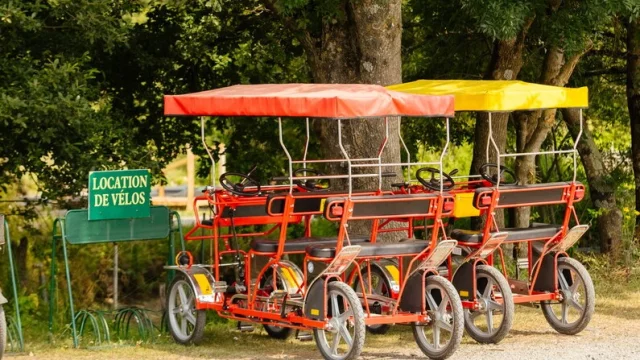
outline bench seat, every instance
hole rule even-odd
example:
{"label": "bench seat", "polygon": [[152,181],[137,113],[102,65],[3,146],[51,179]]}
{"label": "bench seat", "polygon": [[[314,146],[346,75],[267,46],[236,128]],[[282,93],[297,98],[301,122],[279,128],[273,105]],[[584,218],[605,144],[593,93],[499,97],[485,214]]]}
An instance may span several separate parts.
{"label": "bench seat", "polygon": [[[505,228],[500,232],[507,232],[508,236],[505,242],[514,241],[532,240],[535,239],[550,238],[559,232],[562,226],[561,225],[541,224],[535,224],[528,228]],[[450,237],[461,242],[470,243],[482,243],[482,231],[454,229],[451,233]]]}
{"label": "bench seat", "polygon": [[[422,240],[408,240],[396,243],[367,243],[359,244],[362,248],[358,256],[359,257],[382,256],[413,255],[420,253],[429,246],[429,242]],[[306,253],[313,257],[330,259],[335,257],[335,246],[310,245],[306,249]]]}
{"label": "bench seat", "polygon": [[[284,252],[304,252],[307,247],[316,245],[323,246],[335,246],[337,242],[337,237],[305,237],[296,239],[286,240],[284,246]],[[251,240],[250,244],[250,248],[256,252],[267,253],[276,253],[277,251],[279,242],[277,240],[258,237]],[[369,241],[369,237],[359,236],[350,237],[351,244],[361,244]],[[345,238],[344,243],[346,246],[347,242]]]}

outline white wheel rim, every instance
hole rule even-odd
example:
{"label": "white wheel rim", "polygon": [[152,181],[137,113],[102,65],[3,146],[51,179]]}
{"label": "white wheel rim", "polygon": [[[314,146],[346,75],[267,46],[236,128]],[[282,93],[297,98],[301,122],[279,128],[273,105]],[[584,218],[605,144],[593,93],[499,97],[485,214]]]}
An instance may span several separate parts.
{"label": "white wheel rim", "polygon": [[188,341],[193,333],[196,325],[196,313],[194,292],[189,283],[183,280],[176,281],[170,291],[167,311],[168,311],[169,324],[174,335],[183,341]]}
{"label": "white wheel rim", "polygon": [[570,327],[578,323],[581,319],[585,311],[587,303],[586,288],[584,281],[571,266],[564,264],[558,264],[558,270],[557,274],[558,280],[559,290],[562,296],[562,300],[558,302],[549,303],[551,311],[556,321],[563,326]]}
{"label": "white wheel rim", "polygon": [[[453,328],[454,330],[451,299],[444,289],[439,284],[430,284],[426,286],[427,312],[431,320],[427,323],[423,325],[419,325],[420,328],[416,335],[421,338],[422,342],[430,352],[438,352],[444,350],[453,339]],[[440,301],[436,301],[436,297],[433,296],[440,293]]]}
{"label": "white wheel rim", "polygon": [[471,327],[475,332],[484,336],[491,336],[495,334],[502,325],[504,318],[505,306],[504,301],[501,303],[495,300],[501,296],[500,290],[495,281],[488,274],[477,274],[477,280],[486,279],[487,283],[482,292],[476,289],[476,297],[481,309],[474,311],[465,308],[465,321],[468,327]]}
{"label": "white wheel rim", "polygon": [[[355,337],[355,328],[353,319],[354,313],[346,297],[339,290],[330,290],[327,295],[330,301],[331,307],[331,312],[327,314],[329,319],[329,323],[331,326],[331,330],[318,330],[318,345],[323,347],[335,359],[343,359],[347,357],[354,345]],[[340,312],[340,302],[344,306]]]}

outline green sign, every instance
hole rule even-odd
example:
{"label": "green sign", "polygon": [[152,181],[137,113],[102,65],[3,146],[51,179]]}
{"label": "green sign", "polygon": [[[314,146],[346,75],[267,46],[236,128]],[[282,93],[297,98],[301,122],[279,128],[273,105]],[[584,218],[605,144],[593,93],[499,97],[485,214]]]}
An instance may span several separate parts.
{"label": "green sign", "polygon": [[88,220],[122,219],[127,218],[144,218],[150,216],[150,178],[149,171],[145,169],[137,170],[104,171],[92,172],[89,175],[89,195]]}

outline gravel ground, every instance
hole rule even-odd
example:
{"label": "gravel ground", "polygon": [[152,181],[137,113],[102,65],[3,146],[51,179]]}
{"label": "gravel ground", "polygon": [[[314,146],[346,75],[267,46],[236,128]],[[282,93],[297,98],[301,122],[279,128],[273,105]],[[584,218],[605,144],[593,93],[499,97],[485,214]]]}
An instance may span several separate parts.
{"label": "gravel ground", "polygon": [[[594,317],[588,327],[579,335],[567,336],[556,333],[546,322],[539,309],[516,307],[516,316],[511,334],[498,345],[479,345],[466,336],[461,346],[451,359],[466,359],[473,358],[509,360],[559,359],[640,359],[640,300],[640,293],[628,293],[616,298],[599,298]],[[320,355],[313,342],[301,342],[297,340],[278,341],[268,338],[264,331],[248,333],[213,328],[207,330],[205,343],[199,346],[182,347],[163,339],[153,345],[124,346],[89,350],[74,350],[63,347],[29,346],[29,352],[25,357],[48,360],[115,359],[145,360],[150,359],[263,359],[319,359]],[[415,344],[410,328],[396,325],[386,336],[367,335],[362,359],[411,359],[424,358]]]}

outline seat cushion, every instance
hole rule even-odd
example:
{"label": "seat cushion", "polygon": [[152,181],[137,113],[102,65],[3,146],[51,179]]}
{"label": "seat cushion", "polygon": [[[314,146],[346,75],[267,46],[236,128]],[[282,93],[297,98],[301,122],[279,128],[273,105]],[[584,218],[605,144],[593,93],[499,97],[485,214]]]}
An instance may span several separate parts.
{"label": "seat cushion", "polygon": [[[502,229],[502,232],[507,232],[508,236],[505,242],[539,239],[544,238],[551,238],[561,229],[561,225],[541,224],[533,224],[528,228],[506,228]],[[482,243],[482,232],[480,231],[456,229],[451,232],[450,237],[461,242],[472,243]]]}
{"label": "seat cushion", "polygon": [[[429,241],[413,240],[410,240],[397,243],[375,243],[377,244],[367,243],[359,244],[362,248],[358,256],[360,257],[381,256],[415,255],[426,249],[429,244]],[[321,258],[331,258],[335,257],[335,246],[310,245],[306,249],[307,254],[314,257]]]}
{"label": "seat cushion", "polygon": [[[305,251],[306,247],[311,245],[332,246],[336,247],[337,237],[306,237],[297,239],[285,240],[284,252],[301,252]],[[279,244],[277,240],[257,237],[250,242],[250,247],[255,251],[265,253],[276,253]],[[351,244],[368,242],[370,238],[361,236],[350,237]],[[345,244],[347,243],[345,238]]]}

